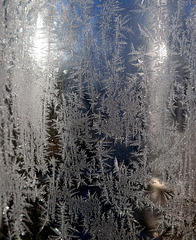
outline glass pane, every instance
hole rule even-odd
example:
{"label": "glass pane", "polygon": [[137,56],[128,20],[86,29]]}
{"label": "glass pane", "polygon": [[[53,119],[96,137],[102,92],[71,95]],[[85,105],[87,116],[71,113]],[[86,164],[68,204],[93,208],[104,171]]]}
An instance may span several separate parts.
{"label": "glass pane", "polygon": [[196,50],[196,2],[191,0],[46,0],[12,1],[2,0],[0,4],[0,229],[0,239],[66,240],[70,239],[95,240],[180,239],[187,240],[196,239],[196,159],[196,91]]}

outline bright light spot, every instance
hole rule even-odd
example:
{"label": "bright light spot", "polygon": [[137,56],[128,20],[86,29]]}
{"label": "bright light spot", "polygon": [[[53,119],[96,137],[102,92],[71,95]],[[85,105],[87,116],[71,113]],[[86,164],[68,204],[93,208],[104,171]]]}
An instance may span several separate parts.
{"label": "bright light spot", "polygon": [[47,29],[44,24],[43,15],[39,14],[37,19],[36,26],[36,30],[34,38],[33,53],[34,59],[39,63],[43,63],[45,62],[47,57],[48,44],[48,38]]}
{"label": "bright light spot", "polygon": [[37,29],[43,28],[44,27],[43,16],[40,14],[39,13],[37,20],[37,24],[36,22]]}
{"label": "bright light spot", "polygon": [[161,44],[163,45],[160,45],[159,52],[160,61],[162,62],[167,56],[167,49],[165,44]]}
{"label": "bright light spot", "polygon": [[158,6],[165,5],[167,4],[167,0],[158,0]]}

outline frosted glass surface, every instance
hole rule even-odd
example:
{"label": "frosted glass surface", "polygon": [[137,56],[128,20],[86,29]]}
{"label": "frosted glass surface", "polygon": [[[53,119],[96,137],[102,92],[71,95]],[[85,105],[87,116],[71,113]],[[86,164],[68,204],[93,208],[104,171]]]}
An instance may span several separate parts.
{"label": "frosted glass surface", "polygon": [[129,240],[144,239],[196,240],[196,66],[196,2],[192,0],[33,0],[26,1],[13,0],[0,0],[0,239],[33,240],[77,240]]}

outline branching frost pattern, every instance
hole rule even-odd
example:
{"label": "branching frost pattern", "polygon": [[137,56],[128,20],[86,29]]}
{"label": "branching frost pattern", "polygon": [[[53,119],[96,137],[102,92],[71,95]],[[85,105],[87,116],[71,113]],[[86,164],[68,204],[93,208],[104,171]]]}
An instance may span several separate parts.
{"label": "branching frost pattern", "polygon": [[195,239],[196,218],[195,211],[196,194],[195,129],[196,125],[195,82],[196,7],[195,1],[181,0],[174,1],[162,0],[123,1],[111,0],[98,1],[94,0],[40,1],[9,1],[5,0],[0,2],[0,83],[0,203],[1,239],[90,239],[94,240],[145,239]]}

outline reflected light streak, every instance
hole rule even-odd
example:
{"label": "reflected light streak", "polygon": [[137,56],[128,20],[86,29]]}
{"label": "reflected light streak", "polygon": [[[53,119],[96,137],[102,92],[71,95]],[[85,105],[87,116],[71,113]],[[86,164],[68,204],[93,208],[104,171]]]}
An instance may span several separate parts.
{"label": "reflected light streak", "polygon": [[38,64],[42,64],[46,62],[48,49],[49,42],[48,38],[48,34],[47,29],[44,23],[43,15],[39,14],[37,19],[36,26],[36,30],[33,42],[33,50],[32,54],[34,59],[35,59]]}
{"label": "reflected light streak", "polygon": [[163,42],[159,47],[159,56],[160,62],[162,62],[166,59],[167,55],[167,48],[165,44]]}

